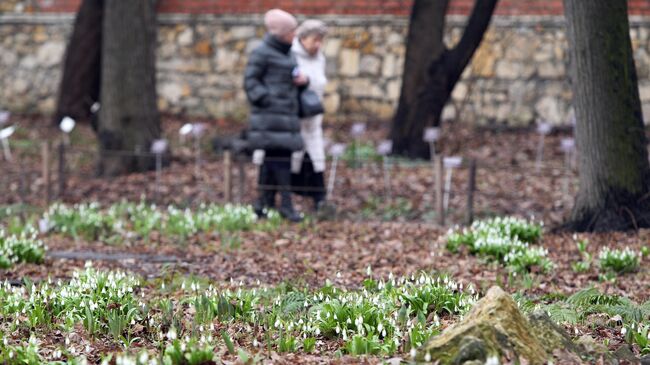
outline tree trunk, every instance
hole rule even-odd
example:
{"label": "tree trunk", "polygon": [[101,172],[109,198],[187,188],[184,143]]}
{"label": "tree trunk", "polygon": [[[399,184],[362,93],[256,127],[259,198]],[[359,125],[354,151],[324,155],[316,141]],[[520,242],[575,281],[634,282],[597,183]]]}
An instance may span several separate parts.
{"label": "tree trunk", "polygon": [[402,88],[397,112],[393,121],[391,135],[396,153],[410,157],[429,158],[429,147],[422,139],[425,126],[439,126],[443,109],[450,97],[454,87],[480,44],[490,22],[498,0],[486,0],[476,1],[462,37],[458,44],[451,50],[446,48],[443,41],[445,18],[448,0],[433,1],[416,0],[412,10]]}
{"label": "tree trunk", "polygon": [[426,87],[429,83],[429,75],[427,71],[430,66],[444,51],[445,47],[443,39],[446,14],[449,0],[415,0],[412,6],[401,90],[397,111],[392,125],[391,138],[393,142],[393,149],[395,153],[414,157],[425,157],[428,153],[428,146],[422,140],[424,128],[428,124],[429,116],[426,109],[418,106],[422,104],[420,100]]}
{"label": "tree trunk", "polygon": [[577,121],[576,128],[576,140],[580,156],[579,164],[580,186],[569,226],[579,231],[602,231],[635,229],[639,227],[650,227],[650,165],[648,161],[647,144],[642,117],[641,106],[629,32],[627,0],[564,0],[568,27],[568,36],[570,44],[571,72]]}
{"label": "tree trunk", "polygon": [[149,154],[151,142],[160,137],[161,129],[157,106],[155,58],[156,34],[155,0],[126,1],[122,0],[105,0],[101,76],[101,107],[99,117],[99,137],[101,157],[99,173],[104,176],[112,176],[134,171],[140,171],[152,168],[155,160],[149,156],[134,156],[133,154]]}
{"label": "tree trunk", "polygon": [[84,0],[77,14],[71,38],[67,47],[63,70],[63,74],[59,90],[57,107],[53,123],[58,124],[64,116],[69,116],[77,120],[86,120],[91,117],[91,105],[99,100],[102,32],[102,20],[104,0]]}

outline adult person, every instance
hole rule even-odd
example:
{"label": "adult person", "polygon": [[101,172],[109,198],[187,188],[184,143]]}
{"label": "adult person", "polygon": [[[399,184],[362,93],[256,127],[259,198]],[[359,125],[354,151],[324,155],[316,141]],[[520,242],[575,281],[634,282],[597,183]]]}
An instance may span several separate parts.
{"label": "adult person", "polygon": [[278,210],[283,217],[294,222],[302,221],[302,216],[295,211],[292,202],[290,161],[292,152],[302,150],[304,146],[300,131],[298,95],[299,89],[308,86],[309,79],[298,71],[297,64],[290,51],[297,26],[297,21],[291,14],[279,9],[272,9],[265,14],[264,21],[267,32],[261,45],[254,49],[250,55],[245,72],[244,86],[251,108],[250,124],[247,136],[250,148],[254,150],[263,150],[265,155],[264,160],[260,168],[258,184],[259,198],[254,207],[258,216],[265,216],[266,209],[275,208],[276,190],[280,190],[281,204]]}
{"label": "adult person", "polygon": [[[301,133],[305,146],[304,150],[295,152],[292,157],[292,182],[295,193],[313,198],[315,211],[322,211],[325,205],[325,195],[324,175],[326,158],[322,126],[323,114],[301,119]],[[326,73],[326,60],[321,50],[323,42],[328,30],[324,22],[314,19],[310,19],[305,21],[298,27],[292,49],[298,64],[300,71],[308,77],[310,82],[308,88],[316,93],[322,101],[327,82]]]}

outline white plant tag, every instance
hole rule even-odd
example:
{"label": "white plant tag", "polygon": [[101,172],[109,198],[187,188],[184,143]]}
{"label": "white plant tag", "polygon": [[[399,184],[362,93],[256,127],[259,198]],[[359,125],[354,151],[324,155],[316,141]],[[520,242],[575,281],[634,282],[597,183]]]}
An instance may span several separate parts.
{"label": "white plant tag", "polygon": [[393,146],[393,142],[390,140],[385,140],[381,142],[377,148],[377,152],[379,155],[386,156],[391,154],[392,152]]}
{"label": "white plant tag", "polygon": [[423,138],[424,141],[430,143],[435,142],[440,139],[440,128],[436,127],[430,127],[425,129],[424,133]]}
{"label": "white plant tag", "polygon": [[62,120],[59,125],[60,129],[65,133],[68,134],[75,128],[76,122],[73,118],[67,116],[62,119]]}

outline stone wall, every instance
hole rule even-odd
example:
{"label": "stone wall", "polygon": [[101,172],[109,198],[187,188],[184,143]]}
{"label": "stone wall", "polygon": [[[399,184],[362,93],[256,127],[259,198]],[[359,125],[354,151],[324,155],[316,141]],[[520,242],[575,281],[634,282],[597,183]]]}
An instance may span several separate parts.
{"label": "stone wall", "polygon": [[[566,78],[568,60],[563,18],[554,16],[531,16],[515,17],[497,16],[486,36],[485,40],[453,94],[453,101],[445,111],[445,118],[483,124],[493,123],[523,125],[542,119],[558,124],[569,121],[571,98],[570,86]],[[244,119],[248,110],[242,88],[242,76],[248,52],[260,42],[264,30],[252,24],[260,24],[260,15],[241,15],[235,16],[167,14],[160,17],[158,57],[158,80],[159,106],[163,112],[192,116]],[[405,50],[404,40],[407,30],[407,19],[403,17],[373,16],[323,16],[332,25],[332,33],[324,48],[328,61],[329,82],[325,101],[328,119],[386,119],[391,117],[399,94]],[[0,108],[27,113],[51,113],[54,107],[60,74],[61,63],[73,18],[70,14],[32,15],[0,15]],[[650,68],[648,24],[643,18],[633,19],[632,32],[644,110],[650,113]],[[460,37],[465,16],[449,16],[447,42],[451,45]]]}

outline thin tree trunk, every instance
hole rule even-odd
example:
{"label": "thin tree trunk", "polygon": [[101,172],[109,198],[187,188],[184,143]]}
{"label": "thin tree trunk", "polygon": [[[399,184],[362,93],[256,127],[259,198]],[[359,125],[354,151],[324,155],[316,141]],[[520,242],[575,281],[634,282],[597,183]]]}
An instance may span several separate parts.
{"label": "thin tree trunk", "polygon": [[580,231],[624,230],[650,226],[650,169],[635,67],[632,55],[627,4],[626,0],[564,0],[568,27],[568,36],[570,44],[571,70],[577,121],[576,138],[580,156],[579,164],[580,188],[572,214],[571,227]]}
{"label": "thin tree trunk", "polygon": [[59,88],[58,101],[53,123],[58,124],[64,116],[69,116],[77,120],[87,120],[91,115],[91,105],[99,100],[102,32],[102,20],[104,0],[84,0],[80,7],[76,17],[72,35],[66,50],[62,79]]}
{"label": "thin tree trunk", "polygon": [[[402,91],[391,134],[396,153],[412,157],[429,158],[428,146],[422,139],[424,129],[428,126],[439,126],[442,112],[456,84],[481,42],[495,10],[498,0],[484,0],[476,1],[461,40],[452,50],[446,49],[443,39],[444,29],[444,20],[448,1],[434,1],[416,0],[413,7]],[[411,56],[421,58],[410,62],[420,62],[426,65],[426,69],[409,67],[409,54],[412,50]],[[433,46],[421,43],[423,37],[429,42],[436,42]],[[429,11],[424,20],[417,12]],[[418,8],[422,3],[426,3],[428,7]],[[438,7],[431,7],[436,3]]]}
{"label": "thin tree trunk", "polygon": [[391,133],[395,153],[415,157],[425,157],[428,153],[428,145],[422,142],[423,131],[429,119],[426,108],[418,107],[422,104],[420,100],[429,82],[429,75],[427,71],[432,63],[446,50],[443,40],[446,14],[449,0],[415,0],[411,10],[409,30],[400,97],[396,113],[393,121]]}
{"label": "thin tree trunk", "polygon": [[101,105],[99,121],[99,137],[101,153],[100,174],[106,176],[112,176],[133,171],[140,171],[152,168],[155,160],[150,157],[136,157],[128,154],[149,153],[152,141],[161,135],[159,115],[157,108],[155,60],[156,32],[155,0],[126,1],[122,0],[106,0],[103,28],[103,48],[101,94]]}

